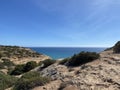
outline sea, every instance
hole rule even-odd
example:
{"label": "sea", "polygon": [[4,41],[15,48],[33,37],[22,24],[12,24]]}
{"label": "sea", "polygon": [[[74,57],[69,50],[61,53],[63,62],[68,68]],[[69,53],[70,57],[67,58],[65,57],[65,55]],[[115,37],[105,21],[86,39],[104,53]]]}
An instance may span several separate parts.
{"label": "sea", "polygon": [[60,59],[67,58],[73,56],[73,55],[81,52],[82,51],[97,52],[98,53],[103,51],[107,48],[92,47],[88,48],[90,47],[83,47],[85,48],[81,47],[28,47],[35,51],[45,55],[47,55],[54,59]]}

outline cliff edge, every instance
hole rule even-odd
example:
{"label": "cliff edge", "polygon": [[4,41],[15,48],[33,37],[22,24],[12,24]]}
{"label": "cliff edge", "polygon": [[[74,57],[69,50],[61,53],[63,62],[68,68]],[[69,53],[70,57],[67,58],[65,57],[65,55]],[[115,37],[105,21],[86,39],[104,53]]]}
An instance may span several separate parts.
{"label": "cliff edge", "polygon": [[41,73],[44,76],[48,76],[52,78],[52,81],[49,83],[43,86],[37,87],[31,90],[120,90],[120,54],[118,53],[114,53],[113,49],[109,49],[109,50],[104,51],[100,53],[100,58],[96,60],[76,67],[69,67],[65,65],[60,65],[59,62],[52,65],[42,70],[36,69],[36,71]]}

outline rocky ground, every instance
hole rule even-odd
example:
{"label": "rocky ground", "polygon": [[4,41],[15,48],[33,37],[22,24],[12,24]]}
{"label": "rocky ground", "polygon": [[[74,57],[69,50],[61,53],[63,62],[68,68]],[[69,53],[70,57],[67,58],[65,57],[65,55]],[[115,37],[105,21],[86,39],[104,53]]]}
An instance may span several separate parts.
{"label": "rocky ground", "polygon": [[[46,84],[43,86],[39,86],[32,89],[33,90],[120,90],[120,54],[115,54],[112,49],[109,49],[109,50],[101,52],[100,54],[100,58],[92,62],[76,67],[70,67],[63,65],[61,65],[59,64],[60,60],[59,60],[54,64],[51,65],[46,68],[42,69],[40,69],[40,66],[32,70],[32,71],[36,71],[41,73],[42,76],[46,76],[51,77],[52,81],[50,83]],[[39,54],[29,49],[21,48],[17,47],[7,47],[1,46],[0,49],[0,54],[5,56],[8,55],[10,61],[14,62],[16,64],[24,64],[30,61],[35,61],[37,62],[42,61],[46,59],[49,59],[50,57],[45,55]],[[1,71],[7,74],[6,71],[7,73],[6,69],[1,69]],[[2,59],[6,57],[1,57],[0,61],[1,63],[3,62]],[[12,90],[12,86],[11,88],[5,90]],[[7,53],[2,51],[6,50],[7,52]],[[13,52],[9,54],[8,54],[9,52]],[[22,49],[22,52],[21,50]]]}
{"label": "rocky ground", "polygon": [[60,64],[56,63],[42,70],[41,70],[38,68],[34,69],[34,70],[39,72],[44,76],[48,76],[52,78],[52,81],[48,84],[45,85],[41,87],[37,87],[31,90],[120,90],[120,54],[113,54],[112,50],[108,50],[110,51],[105,51],[100,53],[101,58],[97,60],[83,65],[78,67],[67,67],[63,65],[58,65]]}

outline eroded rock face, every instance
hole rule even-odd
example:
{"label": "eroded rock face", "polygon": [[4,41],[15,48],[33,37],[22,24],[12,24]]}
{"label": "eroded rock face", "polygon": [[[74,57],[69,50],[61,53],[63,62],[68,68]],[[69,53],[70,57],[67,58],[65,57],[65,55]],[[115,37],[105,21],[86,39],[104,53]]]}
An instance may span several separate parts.
{"label": "eroded rock face", "polygon": [[32,90],[69,90],[73,88],[75,88],[72,90],[120,90],[120,54],[113,54],[113,51],[105,51],[100,54],[101,56],[101,58],[100,59],[86,64],[78,67],[67,67],[63,65],[60,65],[57,63],[46,68],[41,71],[38,70],[40,69],[37,69],[43,76],[47,76],[51,77],[53,81],[50,83],[42,87],[37,87],[34,89]]}

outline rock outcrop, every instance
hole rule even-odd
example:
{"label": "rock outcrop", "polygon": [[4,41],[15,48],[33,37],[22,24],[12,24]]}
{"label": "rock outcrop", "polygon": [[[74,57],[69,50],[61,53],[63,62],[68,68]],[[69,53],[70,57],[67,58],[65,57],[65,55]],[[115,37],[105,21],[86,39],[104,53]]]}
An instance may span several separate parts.
{"label": "rock outcrop", "polygon": [[68,67],[64,65],[60,65],[59,63],[56,63],[42,70],[41,70],[38,68],[35,70],[39,72],[44,76],[48,76],[52,78],[52,79],[51,83],[48,84],[41,87],[37,87],[32,90],[120,90],[120,54],[114,54],[112,50],[108,50],[100,53],[100,59],[88,63],[77,67]]}

